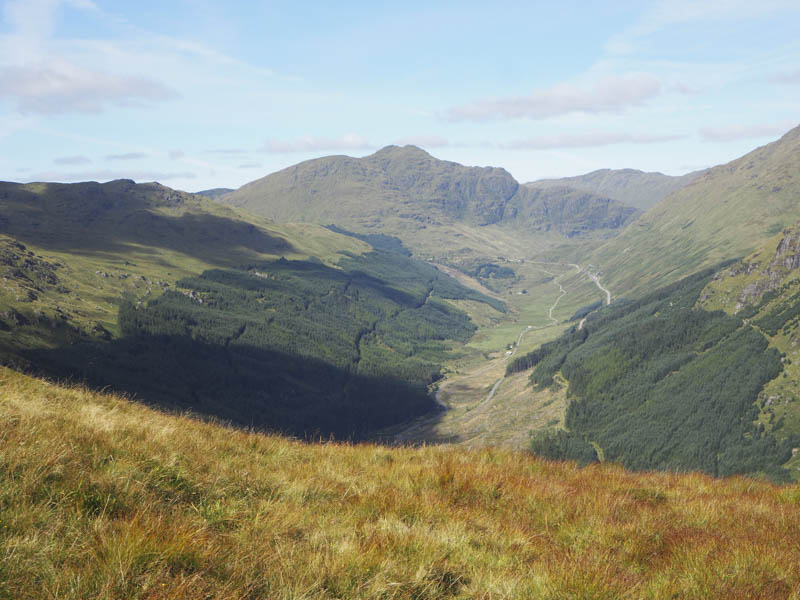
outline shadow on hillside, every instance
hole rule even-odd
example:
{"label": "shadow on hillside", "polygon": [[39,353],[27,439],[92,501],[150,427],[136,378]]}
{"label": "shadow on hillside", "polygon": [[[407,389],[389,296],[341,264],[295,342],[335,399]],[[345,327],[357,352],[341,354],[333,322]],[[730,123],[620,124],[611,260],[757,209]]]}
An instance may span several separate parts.
{"label": "shadow on hillside", "polygon": [[[284,254],[292,251],[292,245],[283,238],[273,236],[256,226],[246,222],[202,212],[187,212],[194,207],[184,203],[178,192],[171,192],[176,199],[171,204],[160,196],[157,200],[138,190],[141,186],[124,186],[108,184],[48,184],[46,193],[35,194],[15,184],[0,184],[0,234],[6,234],[24,243],[34,245],[50,251],[90,255],[146,253],[149,246],[188,254],[212,264],[231,266],[253,257],[251,253]],[[155,206],[188,211],[178,215],[163,214],[151,210]]]}
{"label": "shadow on hillside", "polygon": [[23,356],[36,366],[36,374],[55,379],[84,383],[90,387],[126,394],[151,406],[224,420],[238,426],[289,434],[308,440],[335,438],[358,441],[367,439],[372,432],[436,411],[436,406],[423,386],[391,378],[356,375],[325,362],[244,345],[216,345],[182,336],[159,336],[137,335],[106,342],[84,342],[55,349],[27,351]]}

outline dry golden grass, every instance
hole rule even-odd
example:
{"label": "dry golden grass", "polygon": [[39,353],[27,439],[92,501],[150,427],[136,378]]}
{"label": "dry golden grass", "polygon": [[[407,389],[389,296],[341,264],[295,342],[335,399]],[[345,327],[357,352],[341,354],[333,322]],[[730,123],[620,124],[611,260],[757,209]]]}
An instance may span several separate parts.
{"label": "dry golden grass", "polygon": [[509,450],[438,447],[390,449],[378,446],[309,445],[162,414],[115,397],[48,383],[0,369],[0,598],[150,598],[155,599],[244,598],[800,598],[800,490],[741,478],[717,480],[701,475],[633,474],[611,465],[586,468],[540,460]]}

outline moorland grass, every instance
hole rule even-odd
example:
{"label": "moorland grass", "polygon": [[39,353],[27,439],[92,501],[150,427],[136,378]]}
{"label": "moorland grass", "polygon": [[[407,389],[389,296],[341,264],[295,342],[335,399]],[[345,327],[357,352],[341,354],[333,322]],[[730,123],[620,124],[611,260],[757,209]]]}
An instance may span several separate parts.
{"label": "moorland grass", "polygon": [[157,412],[122,398],[54,384],[2,369],[0,373],[0,598],[172,598],[416,598],[800,598],[800,487],[780,487],[747,478],[716,479],[700,474],[632,473],[608,464],[580,469],[572,463],[550,462],[511,450],[434,447],[391,449],[375,445],[307,444]]}

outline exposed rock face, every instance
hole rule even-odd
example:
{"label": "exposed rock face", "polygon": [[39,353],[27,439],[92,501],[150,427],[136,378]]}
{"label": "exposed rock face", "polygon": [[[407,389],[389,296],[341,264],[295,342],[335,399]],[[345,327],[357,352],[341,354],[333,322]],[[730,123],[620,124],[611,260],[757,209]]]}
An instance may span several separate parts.
{"label": "exposed rock face", "polygon": [[[800,222],[793,227],[784,231],[784,236],[778,244],[775,254],[761,271],[759,280],[744,287],[738,300],[740,306],[750,303],[767,292],[778,288],[790,272],[800,267]],[[748,275],[760,267],[762,263],[744,261],[730,271],[732,275],[743,273]]]}
{"label": "exposed rock face", "polygon": [[775,259],[770,265],[771,269],[781,266],[788,270],[797,269],[800,265],[800,222],[795,226],[794,231],[789,230],[784,232],[786,234],[779,244],[776,251]]}
{"label": "exposed rock face", "polygon": [[522,228],[537,230],[554,230],[568,237],[572,237],[598,230],[618,230],[634,220],[642,212],[632,207],[626,206],[613,200],[567,187],[555,187],[547,189],[533,189],[523,187],[510,203],[510,208],[506,210],[506,220]]}

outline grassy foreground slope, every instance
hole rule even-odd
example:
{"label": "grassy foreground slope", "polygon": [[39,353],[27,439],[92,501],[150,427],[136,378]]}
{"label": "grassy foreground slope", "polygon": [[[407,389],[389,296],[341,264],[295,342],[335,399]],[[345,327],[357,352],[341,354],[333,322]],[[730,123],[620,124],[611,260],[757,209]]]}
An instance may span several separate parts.
{"label": "grassy foreground slope", "polygon": [[309,445],[162,414],[116,397],[54,385],[0,368],[0,597],[17,599],[68,598],[638,598],[800,598],[800,490],[741,478],[717,480],[698,474],[632,474],[610,464],[578,469],[574,464],[543,461],[518,452],[439,447],[394,449],[365,445]]}
{"label": "grassy foreground slope", "polygon": [[800,204],[797,200],[800,189],[800,127],[796,127],[775,142],[765,145],[734,161],[708,170],[689,184],[667,197],[594,253],[591,260],[604,271],[603,280],[611,288],[632,296],[671,282],[707,266],[711,266],[725,260],[744,256],[769,238],[800,218]]}

